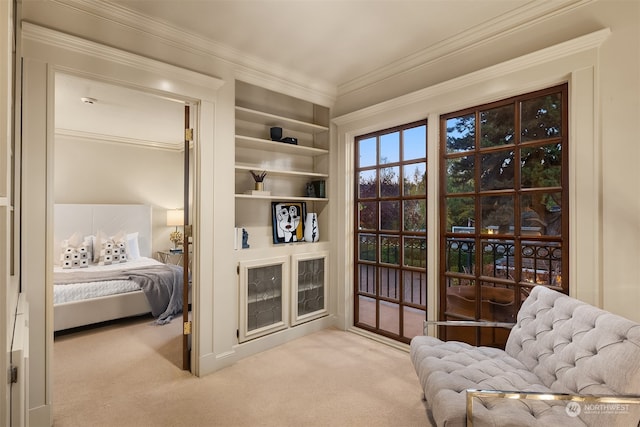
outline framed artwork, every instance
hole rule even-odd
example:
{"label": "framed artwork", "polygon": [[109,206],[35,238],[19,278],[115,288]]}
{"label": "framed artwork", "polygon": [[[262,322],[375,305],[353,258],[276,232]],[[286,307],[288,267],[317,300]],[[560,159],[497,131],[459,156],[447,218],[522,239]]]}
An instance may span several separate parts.
{"label": "framed artwork", "polygon": [[272,218],[273,240],[274,244],[299,242],[303,241],[304,231],[304,219],[306,215],[306,202],[272,202]]}

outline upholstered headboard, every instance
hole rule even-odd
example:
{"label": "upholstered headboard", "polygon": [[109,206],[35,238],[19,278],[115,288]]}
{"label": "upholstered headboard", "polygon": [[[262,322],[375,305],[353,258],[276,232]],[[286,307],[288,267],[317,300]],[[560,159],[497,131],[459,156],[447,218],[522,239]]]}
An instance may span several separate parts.
{"label": "upholstered headboard", "polygon": [[99,230],[111,236],[121,231],[128,233],[138,232],[138,242],[141,256],[151,257],[152,251],[152,210],[150,206],[137,204],[54,204],[54,248],[59,248],[61,242],[77,232],[84,236],[96,235]]}

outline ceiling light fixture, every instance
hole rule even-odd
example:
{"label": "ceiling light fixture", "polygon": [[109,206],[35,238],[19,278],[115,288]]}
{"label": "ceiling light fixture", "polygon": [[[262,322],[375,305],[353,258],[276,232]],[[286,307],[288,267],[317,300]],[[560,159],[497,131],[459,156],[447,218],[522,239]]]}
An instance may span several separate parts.
{"label": "ceiling light fixture", "polygon": [[83,103],[88,104],[93,104],[97,103],[97,99],[88,97],[82,97],[81,100]]}

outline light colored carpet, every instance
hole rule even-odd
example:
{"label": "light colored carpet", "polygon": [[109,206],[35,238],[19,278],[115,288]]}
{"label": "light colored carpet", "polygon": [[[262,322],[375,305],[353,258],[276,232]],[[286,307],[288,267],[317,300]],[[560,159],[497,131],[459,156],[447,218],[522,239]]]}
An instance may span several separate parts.
{"label": "light colored carpet", "polygon": [[428,424],[417,378],[407,353],[355,334],[334,329],[324,330],[242,360],[229,367],[202,378],[194,377],[180,369],[181,322],[177,319],[167,326],[152,326],[149,318],[140,318],[99,328],[56,337],[54,347],[53,403],[54,423],[56,427],[131,426],[423,426]]}

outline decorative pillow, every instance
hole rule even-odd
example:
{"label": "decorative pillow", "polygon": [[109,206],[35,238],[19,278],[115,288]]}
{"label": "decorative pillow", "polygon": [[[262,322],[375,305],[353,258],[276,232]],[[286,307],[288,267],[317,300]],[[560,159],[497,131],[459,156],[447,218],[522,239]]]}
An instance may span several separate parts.
{"label": "decorative pillow", "polygon": [[140,254],[138,239],[139,233],[135,232],[136,233],[130,233],[126,235],[127,249],[127,255],[130,260],[139,259],[141,255]]}
{"label": "decorative pillow", "polygon": [[63,241],[61,245],[62,247],[62,252],[60,258],[61,267],[66,269],[77,268],[84,268],[88,267],[91,260],[92,243],[90,237],[87,237],[83,239],[80,233],[75,233],[68,239]]}
{"label": "decorative pillow", "polygon": [[[98,246],[97,257],[97,261],[99,265],[107,265],[121,263],[127,262],[126,235],[123,231],[113,236],[107,237],[105,233],[98,231],[94,245],[94,251]],[[94,252],[94,260],[96,256]]]}
{"label": "decorative pillow", "polygon": [[108,265],[112,264],[123,263],[127,261],[126,242],[109,239],[103,243],[99,258],[99,265]]}

